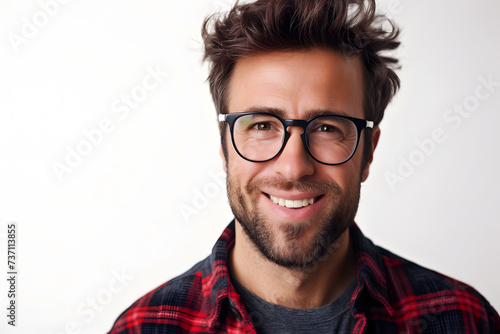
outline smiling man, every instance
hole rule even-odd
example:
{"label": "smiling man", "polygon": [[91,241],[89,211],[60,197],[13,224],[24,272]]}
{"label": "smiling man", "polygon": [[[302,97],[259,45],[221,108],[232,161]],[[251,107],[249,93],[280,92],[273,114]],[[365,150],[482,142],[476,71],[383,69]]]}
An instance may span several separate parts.
{"label": "smiling man", "polygon": [[[235,66],[229,86],[228,103],[229,114],[221,118],[231,123],[225,135],[232,137],[233,149],[227,149],[224,157],[230,204],[236,219],[236,241],[229,257],[233,279],[250,291],[275,304],[297,309],[316,308],[330,303],[348,286],[355,276],[355,263],[350,245],[348,228],[354,219],[359,199],[360,182],[366,179],[376,139],[370,150],[369,161],[362,163],[363,142],[355,149],[362,131],[369,123],[363,120],[363,72],[360,57],[341,55],[334,51],[322,48],[313,48],[309,50],[269,52],[242,59]],[[309,269],[329,251],[330,255],[325,257],[313,276]],[[294,123],[283,119],[302,120]],[[378,138],[378,127],[373,135]],[[353,119],[361,125],[359,129]],[[275,284],[283,281],[288,284]]]}
{"label": "smiling man", "polygon": [[[354,222],[360,195],[360,184],[366,180],[380,134],[379,124],[387,105],[399,87],[399,80],[393,69],[397,60],[380,54],[398,47],[397,30],[374,12],[375,4],[371,1],[299,0],[260,0],[252,3],[238,5],[225,16],[208,18],[204,25],[205,57],[211,64],[209,80],[220,123],[221,147],[230,205],[235,217],[217,242],[211,255],[184,274],[168,282],[141,298],[120,316],[110,333],[496,333],[500,330],[500,317],[483,296],[465,284],[419,266],[370,243]],[[381,27],[392,27],[388,32]]]}

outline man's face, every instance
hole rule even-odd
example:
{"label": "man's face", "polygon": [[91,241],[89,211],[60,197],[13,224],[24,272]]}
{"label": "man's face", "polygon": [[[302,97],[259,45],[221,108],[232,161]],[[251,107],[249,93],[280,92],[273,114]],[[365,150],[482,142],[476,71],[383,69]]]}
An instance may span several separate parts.
{"label": "man's face", "polygon": [[[363,137],[359,142],[355,155],[347,162],[341,165],[331,166],[316,162],[305,150],[300,135],[302,128],[289,126],[290,137],[283,151],[271,161],[257,163],[246,161],[238,155],[231,144],[229,130],[226,134],[227,154],[226,166],[229,201],[236,219],[252,242],[266,258],[280,265],[291,268],[304,268],[323,256],[331,246],[346,230],[355,217],[359,201],[360,182],[367,178],[371,157],[362,169]],[[242,58],[237,62],[229,85],[228,107],[229,113],[252,111],[272,108],[280,110],[283,118],[306,120],[318,114],[327,112],[364,119],[363,102],[364,87],[362,66],[359,58],[343,56],[333,51],[321,49],[313,49],[309,51],[264,53]],[[275,203],[270,197],[291,201],[303,200],[315,202],[300,208],[291,208]],[[378,138],[378,127],[374,131],[374,137]]]}

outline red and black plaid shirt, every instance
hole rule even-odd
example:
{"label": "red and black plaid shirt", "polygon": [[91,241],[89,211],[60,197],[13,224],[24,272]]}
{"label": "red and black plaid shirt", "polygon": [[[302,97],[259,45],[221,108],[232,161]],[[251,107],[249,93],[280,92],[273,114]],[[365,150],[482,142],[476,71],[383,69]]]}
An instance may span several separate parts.
{"label": "red and black plaid shirt", "polygon": [[[353,224],[350,231],[358,266],[357,277],[357,285],[350,301],[350,309],[356,320],[353,333],[482,333],[500,333],[500,317],[486,299],[469,286],[401,258],[382,248],[376,246],[362,234],[357,225]],[[212,254],[184,274],[164,284],[141,298],[128,308],[115,322],[110,334],[161,333],[256,333],[250,317],[233,286],[230,280],[227,265],[227,253],[234,243],[234,220],[225,230],[215,245]]]}

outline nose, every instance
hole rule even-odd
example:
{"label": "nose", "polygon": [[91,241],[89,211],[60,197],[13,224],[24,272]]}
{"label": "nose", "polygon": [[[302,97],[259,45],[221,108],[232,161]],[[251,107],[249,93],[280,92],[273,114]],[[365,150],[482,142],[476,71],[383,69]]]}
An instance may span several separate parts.
{"label": "nose", "polygon": [[312,175],[315,170],[314,162],[312,158],[305,149],[302,139],[301,134],[303,130],[301,127],[292,126],[287,129],[290,133],[290,136],[282,151],[274,160],[273,170],[288,180],[293,181],[298,180],[305,176]]}

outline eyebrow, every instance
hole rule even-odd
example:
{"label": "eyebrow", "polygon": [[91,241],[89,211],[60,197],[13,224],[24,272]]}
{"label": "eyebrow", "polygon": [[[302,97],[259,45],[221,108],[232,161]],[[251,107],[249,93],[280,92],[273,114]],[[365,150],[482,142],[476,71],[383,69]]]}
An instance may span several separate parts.
{"label": "eyebrow", "polygon": [[306,118],[309,119],[316,116],[321,115],[331,115],[350,116],[345,112],[340,110],[324,109],[317,109],[319,110],[314,109],[312,110],[307,110],[305,113]]}
{"label": "eyebrow", "polygon": [[244,110],[243,112],[263,113],[267,113],[272,114],[278,116],[282,118],[286,118],[285,116],[286,112],[282,109],[273,107],[251,107],[249,108]]}
{"label": "eyebrow", "polygon": [[[274,107],[250,107],[242,112],[267,113],[272,114],[280,117],[286,120],[286,110]],[[318,115],[335,115],[348,116],[346,112],[338,110],[324,109],[312,109],[305,112],[305,119],[309,119]]]}

